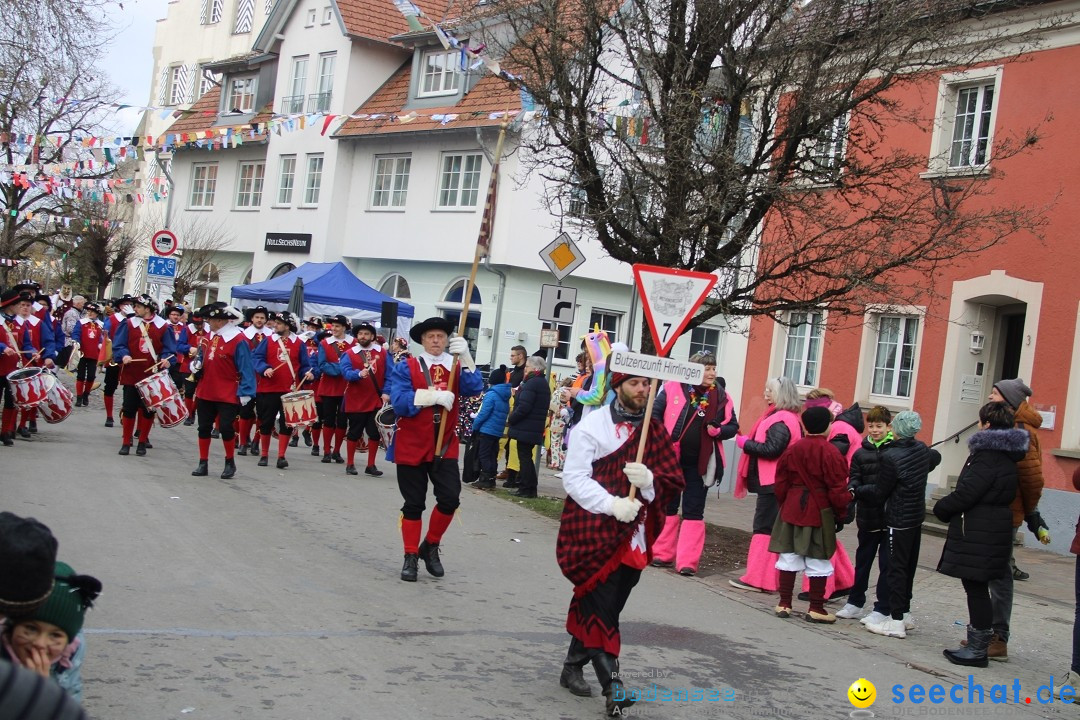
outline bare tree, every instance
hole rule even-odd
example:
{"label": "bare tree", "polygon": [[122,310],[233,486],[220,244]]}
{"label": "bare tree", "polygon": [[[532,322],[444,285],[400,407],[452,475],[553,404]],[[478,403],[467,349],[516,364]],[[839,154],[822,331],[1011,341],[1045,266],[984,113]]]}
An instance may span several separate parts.
{"label": "bare tree", "polygon": [[[179,243],[177,271],[172,287],[172,296],[175,302],[182,302],[191,295],[216,284],[217,280],[214,276],[220,261],[219,254],[229,248],[235,241],[235,237],[221,222],[215,223],[201,217],[184,214],[179,221],[172,223],[171,229],[176,235]],[[141,254],[152,254],[151,237],[162,225],[155,219],[149,219],[134,232]]]}
{"label": "bare tree", "polygon": [[[544,111],[538,130],[522,129],[523,162],[544,178],[549,206],[556,215],[573,215],[585,223],[608,254],[618,260],[719,273],[718,289],[687,329],[718,315],[749,316],[828,305],[831,318],[861,315],[868,297],[889,297],[901,305],[931,293],[933,272],[1024,231],[1037,236],[1044,221],[1040,208],[1003,206],[990,193],[1008,158],[1038,142],[1036,126],[995,137],[992,170],[979,165],[935,180],[920,180],[928,158],[898,145],[889,134],[906,123],[925,122],[918,108],[897,103],[897,91],[941,70],[967,66],[1006,47],[1015,54],[1031,47],[1035,36],[1017,36],[1002,13],[1018,3],[965,0],[814,0],[809,4],[786,0],[522,0],[477,7],[462,26],[482,36],[517,85]],[[898,275],[918,270],[924,282],[897,282]],[[1057,21],[1037,23],[1040,32]]]}

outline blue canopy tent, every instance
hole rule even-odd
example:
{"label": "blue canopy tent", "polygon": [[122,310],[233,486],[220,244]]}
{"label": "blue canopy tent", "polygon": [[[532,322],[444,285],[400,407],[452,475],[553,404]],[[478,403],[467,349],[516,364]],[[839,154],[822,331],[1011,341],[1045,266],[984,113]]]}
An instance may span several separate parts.
{"label": "blue canopy tent", "polygon": [[413,306],[399,301],[372,288],[360,280],[342,262],[326,263],[309,262],[285,274],[262,282],[232,287],[233,304],[239,307],[261,304],[272,310],[286,310],[296,281],[302,278],[305,314],[327,316],[342,314],[354,321],[367,321],[379,326],[383,301],[398,302],[398,318],[396,334],[407,337],[415,311]]}

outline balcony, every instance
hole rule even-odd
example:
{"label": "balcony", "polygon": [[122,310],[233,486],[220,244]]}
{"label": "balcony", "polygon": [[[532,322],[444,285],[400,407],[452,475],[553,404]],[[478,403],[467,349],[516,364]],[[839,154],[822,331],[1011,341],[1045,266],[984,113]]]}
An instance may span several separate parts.
{"label": "balcony", "polygon": [[308,95],[307,109],[307,113],[311,114],[318,113],[326,113],[329,111],[331,96],[331,92],[324,92],[322,93],[316,93]]}
{"label": "balcony", "polygon": [[304,107],[304,95],[295,95],[283,97],[281,103],[280,113],[288,115],[293,114],[299,114],[303,113]]}

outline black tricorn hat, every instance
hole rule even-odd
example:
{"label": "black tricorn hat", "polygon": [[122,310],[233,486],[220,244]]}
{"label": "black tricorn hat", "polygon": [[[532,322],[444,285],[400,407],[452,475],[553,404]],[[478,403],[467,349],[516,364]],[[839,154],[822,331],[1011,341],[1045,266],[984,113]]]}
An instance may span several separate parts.
{"label": "black tricorn hat", "polygon": [[358,334],[361,331],[366,331],[370,332],[373,336],[377,334],[376,328],[369,322],[364,321],[354,326],[353,331],[354,335]]}
{"label": "black tricorn hat", "polygon": [[328,318],[328,322],[332,325],[337,324],[347,328],[350,327],[350,323],[349,319],[344,316],[339,314]]}
{"label": "black tricorn hat", "polygon": [[273,320],[282,322],[289,326],[291,332],[297,332],[298,328],[296,319],[292,314],[287,311],[282,311],[273,314],[271,318]]}
{"label": "black tricorn hat", "polygon": [[454,331],[454,325],[451,320],[441,317],[431,317],[411,327],[409,333],[412,340],[418,343],[422,343],[422,338],[425,333],[431,330],[443,330],[448,336]]}
{"label": "black tricorn hat", "polygon": [[266,307],[260,305],[245,310],[245,320],[251,321],[256,313],[262,313],[268,320],[271,319],[271,314]]}

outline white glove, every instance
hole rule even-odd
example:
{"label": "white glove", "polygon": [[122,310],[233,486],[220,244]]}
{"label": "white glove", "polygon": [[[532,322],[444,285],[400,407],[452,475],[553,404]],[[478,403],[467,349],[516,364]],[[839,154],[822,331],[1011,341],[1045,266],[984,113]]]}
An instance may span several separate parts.
{"label": "white glove", "polygon": [[252,398],[249,396],[240,396],[239,399],[241,406],[245,406],[250,402]]}
{"label": "white glove", "polygon": [[612,507],[612,514],[618,521],[626,523],[634,522],[642,505],[641,501],[636,498],[632,499],[625,497],[615,497]]}
{"label": "white glove", "polygon": [[450,391],[443,390],[441,391],[435,391],[436,395],[435,403],[441,406],[447,410],[452,410],[455,398],[455,394]]}
{"label": "white glove", "polygon": [[652,487],[653,483],[653,473],[642,463],[632,462],[634,463],[627,463],[624,467],[624,472],[631,484],[640,490],[646,490]]}
{"label": "white glove", "polygon": [[450,339],[446,350],[457,357],[462,366],[471,371],[475,371],[475,363],[470,352],[467,340],[463,337],[458,336]]}
{"label": "white glove", "polygon": [[414,396],[413,404],[418,407],[428,407],[436,404],[439,391],[427,389],[419,389],[415,391]]}

